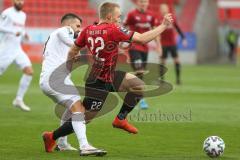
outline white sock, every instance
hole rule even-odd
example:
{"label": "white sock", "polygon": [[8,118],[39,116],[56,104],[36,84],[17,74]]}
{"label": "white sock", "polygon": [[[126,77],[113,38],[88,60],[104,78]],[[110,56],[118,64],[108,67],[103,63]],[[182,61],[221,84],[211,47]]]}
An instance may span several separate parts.
{"label": "white sock", "polygon": [[[67,140],[67,136],[63,136],[65,137],[60,137],[58,140],[58,145],[60,146],[67,145],[68,144]],[[61,126],[67,121],[61,120],[60,125]]]}
{"label": "white sock", "polygon": [[23,74],[20,81],[19,86],[17,93],[16,99],[21,100],[23,100],[25,94],[31,82],[32,78],[32,76],[24,74]]}
{"label": "white sock", "polygon": [[86,134],[86,126],[84,118],[84,114],[80,112],[75,112],[74,114],[73,112],[72,119],[72,125],[75,133],[79,142],[80,149],[83,147],[81,146],[88,145],[88,142]]}

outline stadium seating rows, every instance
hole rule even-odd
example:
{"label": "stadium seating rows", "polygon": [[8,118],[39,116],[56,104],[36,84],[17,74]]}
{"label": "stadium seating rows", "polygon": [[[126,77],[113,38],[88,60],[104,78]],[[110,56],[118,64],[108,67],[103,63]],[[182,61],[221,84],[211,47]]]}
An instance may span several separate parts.
{"label": "stadium seating rows", "polygon": [[181,15],[179,17],[179,23],[182,28],[184,32],[191,32],[193,31],[193,27],[196,17],[199,5],[200,5],[201,1],[202,0],[186,0],[185,5],[183,6]]}
{"label": "stadium seating rows", "polygon": [[[77,14],[82,16],[86,20],[85,25],[92,23],[95,19],[96,15],[96,13],[95,9],[91,8],[88,0],[83,0],[79,1],[75,0],[63,0],[59,1],[55,0],[37,0],[39,1],[33,0],[29,0],[25,2],[24,12],[25,11],[28,15],[27,26],[36,27],[55,27],[59,25],[59,20],[61,16],[68,12],[76,13]],[[11,6],[11,0],[4,0],[3,3],[4,4],[4,8]]]}
{"label": "stadium seating rows", "polygon": [[[27,25],[33,27],[55,27],[59,25],[59,20],[61,16],[67,12],[71,12],[75,13],[84,17],[85,21],[84,25],[87,25],[91,23],[96,20],[96,10],[89,5],[89,0],[60,0],[62,1],[54,0],[27,0],[25,3],[25,7],[24,9],[28,15]],[[183,12],[181,13],[179,21],[184,31],[191,32],[194,21],[193,20],[196,15],[196,10],[200,3],[200,0],[187,0],[183,8]],[[222,23],[226,20],[234,20],[240,18],[240,9],[236,9],[219,9],[219,18]],[[159,3],[168,3],[172,9],[174,5],[180,1],[178,0],[150,0],[150,4],[149,9],[158,13],[159,9]],[[11,0],[3,0],[4,9],[8,7],[12,4]],[[137,0],[133,0],[134,3]]]}
{"label": "stadium seating rows", "polygon": [[219,17],[222,22],[226,20],[239,20],[240,18],[240,10],[239,8],[235,8],[229,9],[220,8],[219,11]]}

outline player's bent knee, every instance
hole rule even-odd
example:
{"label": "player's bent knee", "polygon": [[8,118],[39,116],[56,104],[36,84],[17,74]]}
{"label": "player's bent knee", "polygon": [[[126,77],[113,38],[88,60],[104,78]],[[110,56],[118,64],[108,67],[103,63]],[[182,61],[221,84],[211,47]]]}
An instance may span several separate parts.
{"label": "player's bent knee", "polygon": [[145,85],[144,81],[140,80],[142,79],[136,78],[132,84],[131,82],[130,88],[128,90],[133,93],[140,95],[143,95],[145,89]]}
{"label": "player's bent knee", "polygon": [[28,75],[31,76],[32,76],[34,72],[32,67],[28,66],[29,67],[25,67],[23,70],[23,73]]}
{"label": "player's bent knee", "polygon": [[141,86],[137,86],[131,87],[131,88],[130,92],[134,93],[140,96],[143,96],[145,87],[143,86],[145,85],[139,85]]}
{"label": "player's bent knee", "polygon": [[85,122],[85,114],[82,112],[73,112],[72,115],[71,119],[73,123],[74,122],[78,121],[81,122]]}
{"label": "player's bent knee", "polygon": [[85,108],[84,107],[80,101],[78,101],[73,104],[72,105],[70,109],[72,113],[80,112],[83,113],[85,112]]}

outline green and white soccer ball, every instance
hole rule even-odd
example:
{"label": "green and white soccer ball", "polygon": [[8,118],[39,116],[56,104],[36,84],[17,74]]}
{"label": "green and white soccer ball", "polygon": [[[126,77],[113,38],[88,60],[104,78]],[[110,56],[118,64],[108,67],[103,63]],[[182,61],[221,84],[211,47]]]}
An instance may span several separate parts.
{"label": "green and white soccer ball", "polygon": [[217,136],[211,136],[209,137],[205,140],[203,145],[203,149],[209,157],[214,158],[218,157],[222,155],[223,155],[224,149],[225,149],[225,145],[224,140]]}

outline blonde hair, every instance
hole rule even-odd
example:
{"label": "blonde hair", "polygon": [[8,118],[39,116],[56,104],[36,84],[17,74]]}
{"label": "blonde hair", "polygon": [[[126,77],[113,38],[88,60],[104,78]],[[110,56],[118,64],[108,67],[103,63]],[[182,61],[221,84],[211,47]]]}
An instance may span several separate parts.
{"label": "blonde hair", "polygon": [[99,18],[102,19],[106,19],[106,18],[109,13],[113,13],[114,9],[116,8],[120,8],[120,7],[117,3],[105,2],[101,4],[99,8]]}

